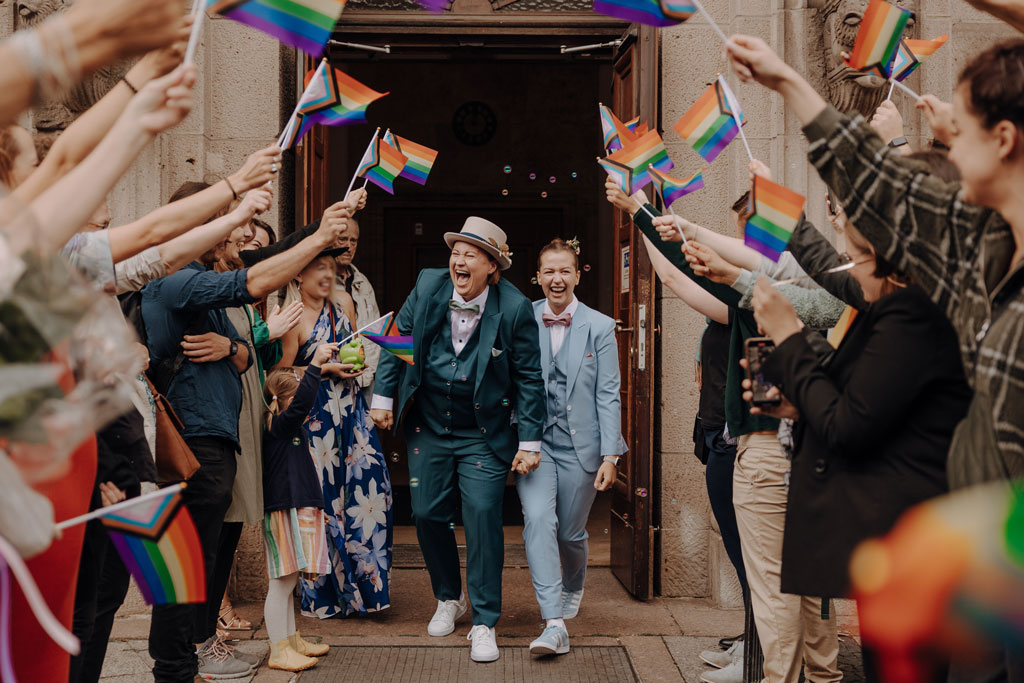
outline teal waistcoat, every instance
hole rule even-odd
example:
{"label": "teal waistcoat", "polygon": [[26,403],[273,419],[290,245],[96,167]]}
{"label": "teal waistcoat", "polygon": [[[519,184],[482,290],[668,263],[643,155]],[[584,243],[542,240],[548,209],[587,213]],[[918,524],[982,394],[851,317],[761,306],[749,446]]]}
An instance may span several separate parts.
{"label": "teal waistcoat", "polygon": [[456,356],[453,348],[449,315],[447,311],[438,332],[431,341],[422,377],[421,395],[430,399],[417,402],[417,412],[427,428],[437,435],[448,435],[480,437],[475,414],[474,401],[476,354],[481,328],[476,328],[460,354]]}

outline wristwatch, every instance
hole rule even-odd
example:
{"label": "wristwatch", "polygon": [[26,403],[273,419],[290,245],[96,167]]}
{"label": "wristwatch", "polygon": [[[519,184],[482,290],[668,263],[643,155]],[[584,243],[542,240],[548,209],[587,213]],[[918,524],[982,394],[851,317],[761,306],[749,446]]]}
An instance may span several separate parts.
{"label": "wristwatch", "polygon": [[238,350],[238,343],[235,341],[231,341],[230,346],[228,357],[233,357],[237,354]]}
{"label": "wristwatch", "polygon": [[621,456],[608,455],[603,458],[604,462],[613,464],[614,466],[618,467],[621,460]]}
{"label": "wristwatch", "polygon": [[908,144],[908,140],[905,136],[901,136],[896,138],[889,142],[889,147],[896,148]]}

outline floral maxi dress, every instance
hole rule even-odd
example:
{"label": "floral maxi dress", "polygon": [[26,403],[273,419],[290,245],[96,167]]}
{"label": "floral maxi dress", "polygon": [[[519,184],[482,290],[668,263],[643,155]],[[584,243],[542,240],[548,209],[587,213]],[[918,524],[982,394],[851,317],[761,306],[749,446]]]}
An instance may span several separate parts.
{"label": "floral maxi dress", "polygon": [[[393,542],[392,489],[384,455],[358,381],[326,376],[321,383],[316,401],[306,423],[310,439],[310,452],[321,478],[327,519],[327,535],[331,572],[313,579],[300,578],[301,606],[303,615],[324,618],[380,611],[390,606],[389,589]],[[311,362],[318,344],[344,340],[352,333],[348,320],[338,305],[326,303],[309,338],[298,349],[295,365],[304,366]]]}

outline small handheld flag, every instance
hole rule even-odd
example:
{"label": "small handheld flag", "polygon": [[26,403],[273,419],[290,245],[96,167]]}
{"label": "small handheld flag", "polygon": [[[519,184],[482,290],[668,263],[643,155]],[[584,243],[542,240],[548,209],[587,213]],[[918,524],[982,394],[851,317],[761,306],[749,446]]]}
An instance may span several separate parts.
{"label": "small handheld flag", "polygon": [[805,197],[760,175],[755,175],[750,199],[751,215],[746,222],[744,244],[777,262],[789,241],[803,211]]}
{"label": "small handheld flag", "polygon": [[268,34],[281,42],[318,57],[323,51],[344,9],[347,0],[209,0],[208,9]]}
{"label": "small handheld flag", "polygon": [[396,135],[389,131],[385,132],[384,140],[408,158],[400,175],[421,185],[425,185],[437,156],[437,151]]}
{"label": "small handheld flag", "polygon": [[652,181],[648,169],[653,168],[664,171],[672,169],[674,165],[668,155],[664,142],[656,130],[651,130],[632,143],[598,161],[611,178],[615,180],[626,194],[632,194]]}
{"label": "small handheld flag", "polygon": [[660,198],[666,209],[679,199],[691,193],[704,187],[702,171],[697,172],[685,180],[676,178],[663,173],[654,167],[648,170],[656,193]]}
{"label": "small handheld flag", "polygon": [[901,40],[897,51],[892,70],[892,78],[898,81],[903,82],[923,63],[948,41],[949,34],[945,34],[933,40],[923,40],[907,39]]}
{"label": "small handheld flag", "polygon": [[364,331],[360,332],[360,334],[407,363],[414,366],[414,338],[410,336],[402,336],[398,330],[393,313],[389,313]]}
{"label": "small handheld flag", "polygon": [[637,137],[635,130],[639,123],[639,116],[626,124],[620,121],[608,107],[599,102],[599,114],[601,119],[604,144],[605,149],[611,152],[621,149],[624,145],[634,141]]}
{"label": "small handheld flag", "polygon": [[394,195],[393,183],[405,166],[408,158],[377,135],[365,153],[356,172],[356,177],[362,177]]}
{"label": "small handheld flag", "polygon": [[706,89],[694,104],[672,128],[683,138],[709,163],[714,161],[737,135],[739,131],[738,119],[741,124],[747,123],[742,110],[734,117],[732,108],[722,87],[723,81],[719,78]]}
{"label": "small handheld flag", "polygon": [[849,67],[862,71],[875,73],[886,79],[892,75],[893,63],[907,23],[911,16],[909,11],[895,6],[883,0],[870,0],[859,27],[853,50],[850,54],[842,56]]}
{"label": "small handheld flag", "polygon": [[658,27],[672,26],[684,22],[698,10],[694,4],[677,0],[594,0],[594,11],[628,21]]}

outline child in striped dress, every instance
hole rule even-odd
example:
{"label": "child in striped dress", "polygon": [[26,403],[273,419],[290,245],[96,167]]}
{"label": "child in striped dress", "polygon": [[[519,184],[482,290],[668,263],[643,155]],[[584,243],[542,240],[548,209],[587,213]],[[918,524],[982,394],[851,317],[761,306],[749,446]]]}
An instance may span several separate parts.
{"label": "child in striped dress", "polygon": [[308,368],[285,367],[274,370],[266,380],[264,394],[269,409],[263,443],[264,509],[263,536],[270,582],[264,608],[265,620],[271,645],[270,668],[291,671],[305,670],[317,664],[316,656],[327,655],[329,646],[310,643],[302,639],[295,626],[293,594],[300,574],[313,577],[331,572],[326,543],[324,504],[321,483],[308,449],[308,434],[304,424],[316,398],[321,378],[321,367],[337,350],[337,344],[321,344]]}

